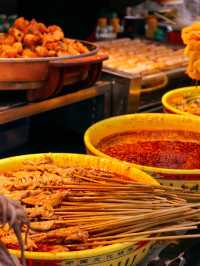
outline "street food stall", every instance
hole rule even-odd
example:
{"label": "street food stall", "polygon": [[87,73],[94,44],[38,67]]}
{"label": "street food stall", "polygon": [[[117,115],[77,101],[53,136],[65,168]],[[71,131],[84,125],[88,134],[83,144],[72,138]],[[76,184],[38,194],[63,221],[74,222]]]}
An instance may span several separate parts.
{"label": "street food stall", "polygon": [[[59,25],[47,25],[38,20],[15,16],[0,16],[3,31],[0,35],[0,219],[1,226],[0,231],[0,264],[12,266],[31,266],[90,265],[107,266],[198,265],[200,236],[199,228],[200,220],[200,146],[199,93],[198,80],[200,80],[200,23],[189,23],[183,26],[180,14],[170,7],[166,10],[166,3],[173,6],[175,1],[148,1],[141,7],[126,7],[126,15],[121,19],[121,13],[102,11],[97,20],[96,29],[87,41],[69,38]],[[145,24],[142,31],[137,32],[138,20]],[[186,8],[182,1],[178,1],[182,8]],[[132,23],[127,26],[127,20]]]}

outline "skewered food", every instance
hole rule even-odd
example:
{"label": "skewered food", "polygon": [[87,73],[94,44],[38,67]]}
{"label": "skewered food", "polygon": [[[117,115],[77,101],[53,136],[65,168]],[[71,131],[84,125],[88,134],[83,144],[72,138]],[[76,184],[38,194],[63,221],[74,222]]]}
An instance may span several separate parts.
{"label": "skewered food", "polygon": [[198,22],[194,22],[191,26],[185,27],[182,31],[182,38],[185,45],[186,43],[185,53],[189,58],[189,64],[187,70],[188,75],[193,79],[198,80],[200,80],[200,54],[199,50],[200,46],[200,23]]}
{"label": "skewered food", "polygon": [[157,167],[161,168],[182,169],[200,169],[200,140],[200,135],[191,132],[177,131],[153,131],[143,130],[145,131],[125,132],[118,134],[114,134],[103,139],[99,142],[98,149],[104,153],[118,159],[141,165]]}
{"label": "skewered food", "polygon": [[109,69],[114,70],[125,72],[132,74],[151,74],[172,69],[177,67],[181,67],[186,66],[188,60],[186,56],[184,56],[182,48],[177,50],[161,45],[151,43],[137,39],[133,40],[121,40],[101,43],[100,45],[102,53],[106,53],[109,55],[109,59],[104,62],[104,67]]}
{"label": "skewered food", "polygon": [[76,40],[69,39],[64,37],[64,34],[60,27],[54,25],[46,27],[43,23],[40,23],[34,20],[29,21],[21,17],[16,19],[13,25],[9,30],[7,34],[2,34],[0,37],[0,58],[15,58],[22,57],[26,58],[43,57],[51,57],[64,56],[77,55],[88,52],[88,48],[80,42]]}
{"label": "skewered food", "polygon": [[[1,192],[10,197],[20,198],[23,205],[25,206],[30,223],[30,231],[27,241],[26,249],[34,251],[50,251],[57,252],[87,249],[117,243],[137,242],[142,240],[196,237],[199,235],[189,236],[179,236],[171,235],[158,237],[154,234],[161,233],[166,233],[170,234],[178,230],[187,230],[196,228],[200,218],[200,195],[186,192],[177,189],[139,184],[135,181],[119,174],[102,169],[64,166],[57,165],[51,157],[46,157],[33,161],[25,161],[22,167],[5,172],[0,172],[0,177],[2,180],[0,187]],[[1,239],[9,248],[16,249],[19,247],[17,240],[12,231],[1,227],[0,232]],[[47,195],[46,202],[42,199]],[[48,197],[50,192],[53,198]],[[159,216],[159,220],[155,218]]]}

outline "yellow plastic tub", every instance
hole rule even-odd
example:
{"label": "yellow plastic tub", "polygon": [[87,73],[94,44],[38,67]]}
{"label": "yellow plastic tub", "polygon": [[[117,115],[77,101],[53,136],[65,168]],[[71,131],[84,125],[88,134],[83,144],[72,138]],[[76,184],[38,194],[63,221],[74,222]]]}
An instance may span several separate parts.
{"label": "yellow plastic tub", "polygon": [[190,116],[198,118],[200,118],[200,116],[192,114],[192,113],[182,111],[172,106],[171,101],[175,98],[179,96],[188,96],[199,95],[200,97],[200,86],[191,86],[193,87],[189,87],[181,88],[170,91],[163,95],[162,99],[162,103],[164,111],[168,113],[171,113]]}
{"label": "yellow plastic tub", "polygon": [[[116,266],[135,265],[144,258],[144,257],[148,252],[153,243],[154,242],[144,242],[146,243],[128,244],[116,244],[83,251],[61,252],[57,253],[53,252],[25,252],[25,258],[26,256],[28,266],[52,266],[71,265],[69,266],[81,265]],[[27,155],[8,158],[0,160],[0,171],[19,169],[19,167],[23,167],[23,163],[28,160],[35,161],[33,160],[38,160],[47,155],[52,157],[53,161],[60,166],[68,165],[70,166],[93,167],[97,169],[102,169],[112,171],[126,176],[138,181],[138,182],[158,185],[158,182],[145,173],[132,167],[128,164],[114,160],[85,155],[67,154],[37,154],[33,155]],[[11,250],[11,253],[20,257],[20,252],[15,250]]]}
{"label": "yellow plastic tub", "polygon": [[[103,157],[111,157],[98,150],[97,147],[98,143],[104,138],[113,134],[120,133],[127,131],[142,130],[187,130],[200,133],[200,119],[189,116],[183,116],[172,114],[132,114],[130,115],[126,115],[110,118],[99,122],[91,126],[86,132],[84,138],[87,153]],[[130,165],[137,167],[154,177],[162,184],[179,187],[188,188],[192,190],[200,190],[200,169],[190,170],[170,169],[151,167],[133,164]]]}

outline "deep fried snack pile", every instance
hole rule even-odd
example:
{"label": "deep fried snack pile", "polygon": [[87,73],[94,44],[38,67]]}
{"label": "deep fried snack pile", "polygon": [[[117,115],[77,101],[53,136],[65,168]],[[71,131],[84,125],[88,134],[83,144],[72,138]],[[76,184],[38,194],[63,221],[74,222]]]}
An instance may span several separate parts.
{"label": "deep fried snack pile", "polygon": [[186,43],[185,53],[189,58],[189,64],[187,69],[187,73],[192,79],[196,80],[200,80],[200,22],[194,22],[191,26],[185,27],[182,31],[182,38],[185,45]]}
{"label": "deep fried snack pile", "polygon": [[42,23],[40,23],[34,20],[29,21],[21,17],[16,19],[13,25],[9,30],[7,34],[2,34],[0,37],[0,58],[26,58],[49,57],[55,57],[77,55],[88,52],[88,48],[80,42],[76,40],[69,39],[64,37],[64,33],[60,27],[55,25],[50,26],[46,26]]}

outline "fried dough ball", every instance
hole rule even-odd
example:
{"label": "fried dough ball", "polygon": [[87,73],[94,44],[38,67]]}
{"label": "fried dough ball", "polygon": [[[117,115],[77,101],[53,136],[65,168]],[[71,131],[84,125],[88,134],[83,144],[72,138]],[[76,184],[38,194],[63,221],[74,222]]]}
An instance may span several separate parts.
{"label": "fried dough ball", "polygon": [[9,30],[9,34],[14,37],[16,41],[21,42],[22,42],[24,37],[24,33],[18,29],[16,28],[10,28]]}
{"label": "fried dough ball", "polygon": [[49,52],[48,49],[42,46],[37,46],[35,49],[35,51],[39,57],[48,57],[49,56]]}
{"label": "fried dough ball", "polygon": [[76,41],[76,43],[75,41],[73,47],[78,51],[81,53],[85,53],[88,52],[87,46],[86,48],[82,43]]}
{"label": "fried dough ball", "polygon": [[2,45],[1,48],[0,53],[0,57],[5,58],[12,58],[17,57],[18,52],[18,48],[13,46],[7,45]]}
{"label": "fried dough ball", "polygon": [[47,27],[42,23],[37,23],[37,21],[33,19],[24,30],[25,35],[26,34],[29,33],[31,34],[40,35],[44,33],[47,33]]}
{"label": "fried dough ball", "polygon": [[62,32],[62,30],[59,26],[55,25],[50,25],[52,26],[48,26],[48,32],[53,33],[58,31]]}
{"label": "fried dough ball", "polygon": [[190,26],[186,26],[188,27],[183,28],[182,33],[182,37],[184,44],[188,44],[191,40],[199,40],[200,38],[200,22],[195,22]]}
{"label": "fried dough ball", "polygon": [[37,36],[39,35],[30,34],[26,34],[24,38],[23,42],[26,47],[31,47],[35,46],[39,44],[41,44],[41,37]]}
{"label": "fried dough ball", "polygon": [[5,36],[3,35],[0,36],[0,44],[4,44],[11,45],[15,43],[15,39],[12,35],[6,34]]}
{"label": "fried dough ball", "polygon": [[65,49],[64,48],[63,43],[59,41],[55,41],[53,42],[49,42],[44,44],[43,46],[44,46],[49,50],[53,50],[57,51]]}
{"label": "fried dough ball", "polygon": [[46,26],[44,26],[46,25],[42,23],[38,23],[38,28],[41,34],[42,33],[43,34],[47,32],[48,30]]}
{"label": "fried dough ball", "polygon": [[49,26],[48,29],[48,33],[44,35],[44,43],[50,42],[59,41],[64,39],[64,34],[60,27],[53,25],[54,26]]}
{"label": "fried dough ball", "polygon": [[74,46],[68,46],[68,49],[67,50],[70,55],[73,55],[71,54],[75,55],[79,55],[80,53],[80,52],[76,50]]}
{"label": "fried dough ball", "polygon": [[56,57],[57,55],[56,51],[52,50],[48,50],[48,57]]}
{"label": "fried dough ball", "polygon": [[194,22],[191,26],[185,27],[182,31],[182,37],[183,41],[186,45],[185,51],[184,52],[189,58],[189,64],[187,69],[187,73],[191,78],[196,80],[200,80],[200,34],[200,22]]}
{"label": "fried dough ball", "polygon": [[17,42],[13,44],[13,48],[15,48],[16,49],[18,54],[21,54],[23,52],[23,48],[22,43],[18,42]]}
{"label": "fried dough ball", "polygon": [[32,58],[37,57],[37,54],[33,51],[30,49],[27,48],[23,50],[22,57],[27,58]]}
{"label": "fried dough ball", "polygon": [[29,23],[27,19],[26,21],[23,17],[19,17],[21,18],[16,19],[13,25],[13,28],[16,28],[22,31],[27,27]]}
{"label": "fried dough ball", "polygon": [[62,40],[62,39],[64,35],[64,34],[58,31],[58,32],[51,33],[45,34],[43,38],[43,42],[44,44],[49,42],[53,42]]}
{"label": "fried dough ball", "polygon": [[9,30],[7,34],[0,35],[0,57],[16,58],[21,57],[31,58],[34,57],[52,57],[70,55],[77,55],[83,53],[88,52],[88,49],[82,44],[80,42],[64,38],[64,34],[62,30],[59,26],[54,25],[46,27],[43,23],[38,23],[35,19],[28,21],[22,17],[17,19],[16,19],[13,25]]}
{"label": "fried dough ball", "polygon": [[64,38],[64,43],[68,50],[70,46],[70,50],[72,53],[75,49],[77,54],[77,52],[80,53],[84,53],[88,52],[88,48],[81,43],[81,42],[73,40],[66,38]]}
{"label": "fried dough ball", "polygon": [[69,56],[70,55],[69,52],[65,51],[58,51],[57,56],[61,56],[59,57],[65,56]]}

